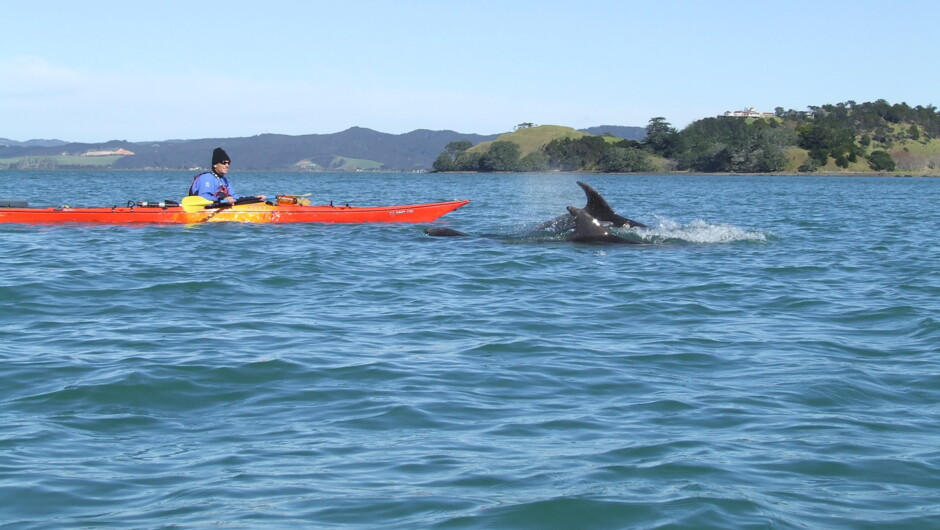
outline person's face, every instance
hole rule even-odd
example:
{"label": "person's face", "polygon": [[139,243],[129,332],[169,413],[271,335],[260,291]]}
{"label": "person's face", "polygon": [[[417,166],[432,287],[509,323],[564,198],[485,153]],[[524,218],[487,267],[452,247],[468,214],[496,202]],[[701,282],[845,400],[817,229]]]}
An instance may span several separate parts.
{"label": "person's face", "polygon": [[225,175],[228,171],[230,167],[230,161],[224,161],[214,165],[213,167],[216,172],[221,175]]}

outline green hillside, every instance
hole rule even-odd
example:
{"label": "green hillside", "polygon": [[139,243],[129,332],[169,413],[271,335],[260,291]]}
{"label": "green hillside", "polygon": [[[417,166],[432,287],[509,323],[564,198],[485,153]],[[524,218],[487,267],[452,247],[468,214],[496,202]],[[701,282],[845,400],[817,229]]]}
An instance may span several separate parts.
{"label": "green hillside", "polygon": [[578,139],[589,135],[570,127],[554,125],[541,125],[530,127],[520,128],[512,132],[501,135],[492,141],[483,142],[471,148],[470,152],[487,152],[495,141],[506,141],[514,143],[519,146],[521,158],[542,148],[553,140],[565,138]]}
{"label": "green hillside", "polygon": [[[889,153],[895,164],[895,168],[891,173],[925,175],[940,175],[940,139],[935,139],[916,141],[907,139],[886,144],[881,142],[873,142],[871,147],[862,151],[862,156],[853,161],[848,161],[845,167],[838,166],[834,158],[829,158],[826,163],[818,168],[815,172],[828,174],[879,173],[885,172],[872,169],[867,158],[874,151],[881,150]],[[787,151],[787,161],[781,171],[792,173],[800,172],[800,167],[810,155],[810,150],[797,147],[790,147]]]}
{"label": "green hillside", "polygon": [[553,125],[531,125],[500,136],[492,141],[482,142],[474,146],[465,141],[451,142],[433,164],[434,171],[532,172],[553,170],[566,171],[631,172],[636,171],[659,171],[668,165],[665,161],[657,160],[658,156],[640,150],[640,143],[634,140],[626,140],[608,135],[596,136],[569,127]]}
{"label": "green hillside", "polygon": [[351,158],[339,156],[333,156],[331,157],[318,157],[314,159],[308,158],[298,161],[291,169],[299,171],[377,171],[383,168],[383,164],[377,161]]}

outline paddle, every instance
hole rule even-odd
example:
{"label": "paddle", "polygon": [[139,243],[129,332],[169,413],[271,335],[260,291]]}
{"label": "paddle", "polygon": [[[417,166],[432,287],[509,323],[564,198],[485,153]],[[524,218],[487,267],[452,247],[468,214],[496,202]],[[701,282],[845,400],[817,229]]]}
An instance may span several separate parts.
{"label": "paddle", "polygon": [[[187,196],[182,199],[181,204],[184,211],[188,213],[196,213],[208,208],[217,208],[221,209],[233,206],[230,202],[214,202],[199,196]],[[252,204],[264,201],[256,196],[236,200],[235,205]]]}
{"label": "paddle", "polygon": [[203,210],[207,206],[213,204],[213,202],[200,196],[185,196],[181,201],[181,205],[184,211],[188,213],[196,213]]}

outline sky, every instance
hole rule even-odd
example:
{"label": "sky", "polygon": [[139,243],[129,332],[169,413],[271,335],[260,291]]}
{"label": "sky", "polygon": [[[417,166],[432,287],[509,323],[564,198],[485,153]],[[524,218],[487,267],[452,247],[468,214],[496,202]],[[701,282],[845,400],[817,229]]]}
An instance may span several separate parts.
{"label": "sky", "polygon": [[750,107],[767,112],[851,101],[937,105],[940,85],[936,33],[940,2],[933,0],[776,0],[562,0],[386,0],[327,1],[311,0],[220,1],[0,0],[0,137],[14,140],[47,139],[88,142],[244,137],[262,134],[328,134],[359,126],[394,135],[424,129],[495,135],[526,122],[583,128],[601,125],[647,126],[651,118],[661,117],[679,129],[699,119]]}

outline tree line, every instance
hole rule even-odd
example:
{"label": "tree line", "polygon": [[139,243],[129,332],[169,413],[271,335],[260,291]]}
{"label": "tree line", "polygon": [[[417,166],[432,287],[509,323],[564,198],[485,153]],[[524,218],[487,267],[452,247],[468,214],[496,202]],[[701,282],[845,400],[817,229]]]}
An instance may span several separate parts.
{"label": "tree line", "polygon": [[432,165],[435,171],[528,172],[536,172],[552,170],[573,171],[626,172],[649,171],[654,169],[648,154],[641,149],[640,142],[633,140],[620,140],[612,144],[599,136],[585,136],[577,139],[566,138],[554,139],[537,151],[521,156],[521,150],[518,144],[507,140],[494,141],[486,151],[470,151],[472,144],[468,141],[451,142]]}
{"label": "tree line", "polygon": [[[494,141],[487,150],[470,150],[472,144],[468,141],[450,142],[432,165],[435,171],[548,171],[645,172],[653,169],[653,155],[665,159],[667,168],[681,171],[757,173],[783,171],[788,163],[788,152],[794,147],[802,148],[808,154],[797,170],[811,173],[831,162],[844,169],[862,160],[874,171],[893,171],[909,156],[904,148],[891,153],[894,147],[910,142],[926,142],[940,137],[940,115],[933,105],[911,107],[905,103],[891,104],[883,100],[858,104],[853,101],[809,108],[808,112],[776,108],[772,118],[712,117],[696,121],[679,131],[661,116],[650,119],[644,140],[607,141],[601,136],[555,139],[536,151],[522,156],[518,145],[510,141]],[[940,159],[921,163],[936,168]]]}

